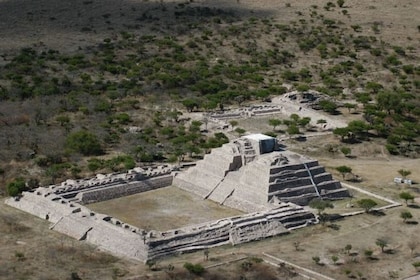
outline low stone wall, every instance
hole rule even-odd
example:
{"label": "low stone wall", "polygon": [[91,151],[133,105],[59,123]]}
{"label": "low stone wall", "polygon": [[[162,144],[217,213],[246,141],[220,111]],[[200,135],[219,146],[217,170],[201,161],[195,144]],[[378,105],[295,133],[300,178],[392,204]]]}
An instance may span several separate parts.
{"label": "low stone wall", "polygon": [[284,204],[283,206],[275,209],[228,218],[193,226],[154,234],[159,234],[159,236],[151,236],[146,243],[149,245],[149,258],[157,258],[172,254],[191,251],[223,245],[229,244],[233,245],[248,242],[282,234],[288,233],[289,229],[315,223],[316,219],[314,215],[300,207],[290,204]]}
{"label": "low stone wall", "polygon": [[164,176],[156,177],[140,181],[130,182],[123,184],[119,184],[101,188],[97,188],[92,190],[87,190],[79,193],[76,197],[81,203],[86,204],[98,202],[117,198],[138,193],[160,188],[170,186],[173,180],[173,175],[166,175]]}
{"label": "low stone wall", "polygon": [[[5,200],[7,204],[45,219],[49,220],[52,224],[50,228],[79,240],[84,240],[116,255],[140,261],[162,257],[168,255],[228,244],[234,245],[286,233],[292,228],[317,222],[315,216],[301,207],[291,204],[282,204],[274,209],[209,222],[164,232],[152,231],[147,231],[132,226],[109,216],[97,213],[78,203],[69,201],[50,192],[49,188],[39,188],[33,192],[24,192],[21,198],[12,198]],[[153,181],[156,185],[163,184],[167,179]]]}

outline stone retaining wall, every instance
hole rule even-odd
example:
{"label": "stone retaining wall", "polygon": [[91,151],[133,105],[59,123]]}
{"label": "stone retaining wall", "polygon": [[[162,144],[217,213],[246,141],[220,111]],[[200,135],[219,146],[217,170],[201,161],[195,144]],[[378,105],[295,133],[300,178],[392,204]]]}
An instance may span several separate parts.
{"label": "stone retaining wall", "polygon": [[21,198],[11,198],[6,201],[7,204],[25,211],[44,219],[48,219],[52,224],[50,228],[79,240],[83,240],[95,245],[102,250],[108,251],[115,255],[137,260],[144,261],[182,252],[186,252],[228,244],[233,245],[260,239],[271,236],[287,233],[291,229],[316,222],[315,216],[301,207],[291,204],[284,204],[274,209],[198,224],[164,232],[148,231],[134,227],[109,216],[93,212],[86,207],[75,202],[71,202],[53,194],[46,188],[39,188],[33,192],[24,192]]}
{"label": "stone retaining wall", "polygon": [[154,236],[148,240],[149,250],[149,258],[157,258],[176,253],[191,251],[228,244],[234,245],[286,233],[291,229],[316,222],[315,216],[301,207],[290,204],[285,204],[280,207],[275,209],[228,218],[206,223],[160,233],[160,236]]}
{"label": "stone retaining wall", "polygon": [[98,202],[117,198],[138,193],[169,186],[172,184],[173,176],[171,175],[166,175],[164,176],[156,177],[140,181],[130,182],[123,184],[119,184],[101,188],[80,192],[76,197],[81,203],[86,204]]}

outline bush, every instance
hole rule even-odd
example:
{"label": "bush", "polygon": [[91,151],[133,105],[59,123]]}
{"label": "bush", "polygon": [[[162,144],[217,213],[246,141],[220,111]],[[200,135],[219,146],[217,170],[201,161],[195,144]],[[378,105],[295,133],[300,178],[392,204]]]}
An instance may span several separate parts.
{"label": "bush", "polygon": [[104,154],[100,143],[97,137],[93,134],[85,130],[80,130],[82,131],[75,132],[69,135],[66,140],[66,147],[71,150],[78,152],[86,156],[93,155],[99,155]]}
{"label": "bush", "polygon": [[27,188],[25,182],[26,181],[22,178],[16,178],[14,181],[10,182],[7,186],[7,193],[11,196],[16,196],[20,194],[21,192],[26,190]]}
{"label": "bush", "polygon": [[420,267],[420,261],[412,263],[413,266],[417,269],[419,269]]}
{"label": "bush", "polygon": [[184,264],[184,268],[188,270],[189,272],[194,274],[196,275],[200,275],[204,273],[205,269],[202,265],[198,264],[194,264],[187,262]]}

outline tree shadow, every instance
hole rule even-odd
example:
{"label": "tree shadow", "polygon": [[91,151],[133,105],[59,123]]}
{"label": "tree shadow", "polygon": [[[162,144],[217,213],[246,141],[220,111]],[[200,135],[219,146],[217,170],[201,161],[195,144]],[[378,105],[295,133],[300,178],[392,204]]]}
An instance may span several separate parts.
{"label": "tree shadow", "polygon": [[409,225],[416,225],[419,223],[416,221],[406,221],[405,223]]}
{"label": "tree shadow", "polygon": [[354,159],[358,157],[355,155],[346,155],[345,157],[350,159]]}
{"label": "tree shadow", "polygon": [[328,225],[328,227],[334,230],[338,230],[336,231],[340,230],[341,226],[337,224],[333,223],[332,223]]}
{"label": "tree shadow", "polygon": [[420,206],[416,204],[408,204],[407,206],[410,208],[416,209],[420,209]]}
{"label": "tree shadow", "polygon": [[385,249],[383,252],[387,254],[396,254],[397,252],[397,250],[393,249]]}
{"label": "tree shadow", "polygon": [[371,210],[367,213],[373,216],[385,216],[386,214],[384,211],[380,210]]}

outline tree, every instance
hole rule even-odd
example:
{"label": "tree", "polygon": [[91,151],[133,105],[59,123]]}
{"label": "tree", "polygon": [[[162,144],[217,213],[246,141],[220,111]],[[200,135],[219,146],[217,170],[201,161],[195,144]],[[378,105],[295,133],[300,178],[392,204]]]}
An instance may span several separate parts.
{"label": "tree", "polygon": [[366,123],[366,122],[358,120],[354,120],[349,123],[347,127],[348,132],[349,132],[353,133],[356,137],[361,138],[365,135],[370,128],[369,124]]}
{"label": "tree", "polygon": [[319,256],[316,256],[312,257],[312,260],[316,263],[314,264],[320,265],[320,257]]}
{"label": "tree", "polygon": [[237,134],[238,132],[238,136],[242,136],[246,131],[245,129],[238,127],[234,130]]}
{"label": "tree", "polygon": [[184,264],[184,268],[188,270],[191,273],[196,275],[200,275],[204,273],[205,272],[205,268],[199,264],[194,264],[187,262]]}
{"label": "tree", "polygon": [[337,5],[341,8],[344,6],[345,0],[337,0]]}
{"label": "tree", "polygon": [[351,153],[351,148],[344,146],[340,148],[340,150],[347,158]]}
{"label": "tree", "polygon": [[269,125],[272,126],[273,126],[273,131],[275,131],[277,126],[281,125],[282,123],[282,121],[278,119],[269,119]]}
{"label": "tree", "polygon": [[207,249],[205,249],[203,253],[204,253],[205,260],[207,261],[209,258],[209,250]]}
{"label": "tree", "polygon": [[364,209],[366,213],[370,212],[371,209],[377,205],[377,204],[374,200],[370,199],[362,199],[358,201],[357,202],[358,206]]}
{"label": "tree", "polygon": [[349,255],[352,248],[352,245],[350,244],[348,244],[344,247],[346,248],[344,248],[348,255]]}
{"label": "tree", "polygon": [[232,121],[229,121],[229,123],[232,127],[232,129],[236,126],[238,125],[238,121],[234,120],[230,120]]}
{"label": "tree", "polygon": [[315,198],[310,201],[309,204],[310,207],[318,210],[318,215],[322,213],[326,208],[332,208],[334,207],[332,203],[326,200],[324,200],[320,198]]}
{"label": "tree", "polygon": [[410,200],[414,200],[415,197],[411,194],[408,192],[401,192],[399,195],[400,198],[404,200],[405,200],[406,205],[408,206],[408,201]]}
{"label": "tree", "polygon": [[300,133],[299,128],[294,124],[292,124],[288,127],[287,132],[290,136],[291,135],[299,134]]}
{"label": "tree", "polygon": [[350,133],[348,128],[347,127],[343,127],[341,128],[337,128],[333,130],[333,134],[341,137],[341,141],[345,141],[346,137],[349,137],[349,133]]}
{"label": "tree", "polygon": [[336,170],[341,173],[342,177],[343,175],[343,180],[345,179],[345,175],[348,173],[351,173],[352,172],[352,168],[351,168],[347,166],[339,166],[335,168],[337,169]]}
{"label": "tree", "polygon": [[146,264],[150,270],[155,270],[157,263],[155,260],[148,260],[147,259]]}
{"label": "tree", "polygon": [[377,100],[377,104],[379,108],[379,109],[384,110],[390,115],[392,110],[397,113],[400,113],[402,110],[403,104],[401,95],[399,93],[383,92],[381,92],[376,95]]}
{"label": "tree", "polygon": [[17,178],[13,181],[7,184],[7,192],[9,196],[16,196],[20,194],[23,191],[27,190],[26,183],[25,185],[25,181],[23,178],[19,177],[20,178]]}
{"label": "tree", "polygon": [[404,169],[400,169],[399,171],[398,169],[398,172],[403,178],[404,179],[411,174],[411,171],[409,170]]}
{"label": "tree", "polygon": [[93,155],[99,155],[103,154],[103,150],[97,136],[85,130],[80,131],[69,134],[66,140],[66,147],[70,150],[78,152],[86,156]]}
{"label": "tree", "polygon": [[339,259],[339,257],[335,255],[333,255],[332,257],[331,255],[331,260],[332,260],[335,265]]}
{"label": "tree", "polygon": [[403,220],[405,224],[406,222],[407,219],[410,219],[414,216],[410,213],[412,212],[406,211],[402,211],[404,212],[401,212],[400,216]]}
{"label": "tree", "polygon": [[352,111],[350,110],[356,108],[356,104],[350,103],[346,103],[345,102],[344,107],[348,109],[349,113]]}
{"label": "tree", "polygon": [[305,127],[311,122],[311,118],[309,117],[304,117],[298,120],[298,122],[299,126],[304,127]]}
{"label": "tree", "polygon": [[373,251],[369,249],[367,249],[364,251],[364,255],[369,259],[371,259],[373,254]]}
{"label": "tree", "polygon": [[378,238],[375,243],[375,244],[381,248],[382,253],[384,252],[384,248],[388,246],[388,241],[386,239],[382,238]]}
{"label": "tree", "polygon": [[298,115],[294,113],[290,115],[290,117],[296,124],[300,118],[299,115]]}
{"label": "tree", "polygon": [[300,251],[301,249],[300,248],[301,242],[299,241],[295,241],[293,244],[295,248],[296,251]]}
{"label": "tree", "polygon": [[323,111],[324,111],[331,114],[336,114],[337,112],[337,106],[334,102],[327,100],[321,100],[319,103],[319,105]]}
{"label": "tree", "polygon": [[52,184],[55,184],[55,180],[59,177],[61,176],[62,168],[60,168],[60,165],[56,164],[52,164],[45,172],[45,174],[50,177],[51,177]]}
{"label": "tree", "polygon": [[199,102],[197,100],[191,99],[186,99],[182,101],[182,103],[186,108],[189,111],[187,112],[192,112],[194,109],[199,107]]}

